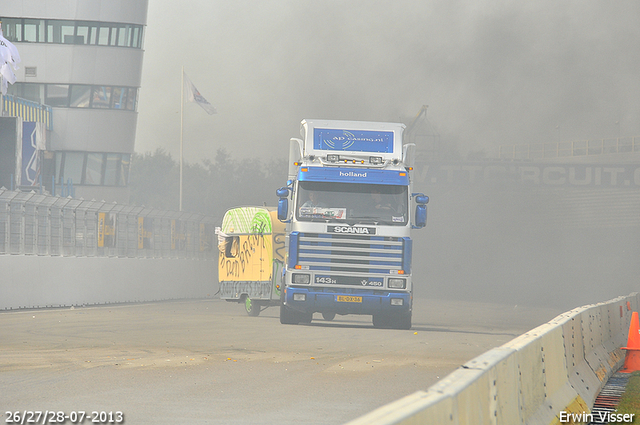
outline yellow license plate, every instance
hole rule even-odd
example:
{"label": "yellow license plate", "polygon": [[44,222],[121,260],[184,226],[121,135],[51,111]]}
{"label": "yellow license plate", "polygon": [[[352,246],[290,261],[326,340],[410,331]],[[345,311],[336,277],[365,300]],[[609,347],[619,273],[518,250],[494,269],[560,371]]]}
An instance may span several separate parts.
{"label": "yellow license plate", "polygon": [[337,296],[336,299],[337,302],[349,302],[362,303],[362,297],[360,296]]}

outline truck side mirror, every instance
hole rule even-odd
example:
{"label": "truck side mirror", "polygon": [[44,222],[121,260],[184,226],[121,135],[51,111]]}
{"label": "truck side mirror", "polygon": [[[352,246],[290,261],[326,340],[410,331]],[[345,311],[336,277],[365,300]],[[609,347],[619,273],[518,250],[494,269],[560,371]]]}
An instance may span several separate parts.
{"label": "truck side mirror", "polygon": [[289,189],[286,187],[282,187],[276,190],[276,195],[279,197],[277,214],[279,221],[283,221],[287,220],[288,214],[288,201]]}
{"label": "truck side mirror", "polygon": [[278,218],[280,221],[284,221],[287,219],[288,215],[288,198],[280,198],[278,202]]}
{"label": "truck side mirror", "polygon": [[415,228],[422,228],[426,226],[427,216],[427,208],[425,204],[417,204],[416,206],[415,217]]}
{"label": "truck side mirror", "polygon": [[429,200],[429,197],[424,195],[417,195],[415,199],[418,204],[428,204]]}
{"label": "truck side mirror", "polygon": [[414,196],[417,203],[415,213],[415,228],[422,228],[426,226],[427,218],[427,207],[426,205],[429,201],[429,197],[421,193],[413,193],[412,196]]}

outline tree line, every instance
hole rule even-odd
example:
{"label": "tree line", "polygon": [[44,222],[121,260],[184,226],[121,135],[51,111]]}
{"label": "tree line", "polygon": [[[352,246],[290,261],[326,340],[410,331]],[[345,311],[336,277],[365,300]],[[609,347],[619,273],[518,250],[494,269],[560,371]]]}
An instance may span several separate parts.
{"label": "tree line", "polygon": [[[200,213],[214,217],[219,222],[227,209],[238,206],[277,206],[276,189],[286,184],[287,172],[287,161],[283,159],[273,159],[266,161],[255,158],[236,160],[224,149],[218,149],[213,161],[205,159],[200,163],[183,162],[183,211]],[[133,153],[129,182],[131,204],[176,211],[179,209],[179,162],[164,150],[159,148],[155,152]]]}

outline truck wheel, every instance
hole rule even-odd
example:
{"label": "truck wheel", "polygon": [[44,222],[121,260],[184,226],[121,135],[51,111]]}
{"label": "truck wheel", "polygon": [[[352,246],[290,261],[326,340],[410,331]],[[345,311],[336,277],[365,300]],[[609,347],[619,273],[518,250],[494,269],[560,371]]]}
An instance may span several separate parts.
{"label": "truck wheel", "polygon": [[373,326],[377,328],[385,328],[390,326],[390,320],[388,316],[383,314],[374,314],[372,318]]}
{"label": "truck wheel", "polygon": [[297,314],[286,306],[287,305],[281,304],[280,307],[280,323],[283,324],[298,324],[300,320]]}
{"label": "truck wheel", "polygon": [[395,321],[394,326],[395,329],[407,330],[411,329],[412,325],[412,314],[413,313],[409,312],[408,313],[398,316]]}
{"label": "truck wheel", "polygon": [[335,318],[336,314],[336,313],[323,312],[322,315],[323,319],[327,321],[331,321]]}
{"label": "truck wheel", "polygon": [[313,313],[298,313],[299,319],[300,322],[305,323],[311,323],[313,318]]}
{"label": "truck wheel", "polygon": [[245,297],[245,309],[248,315],[251,316],[255,317],[259,315],[261,310],[261,306],[259,302],[255,301],[252,301],[250,297],[246,296],[248,297]]}

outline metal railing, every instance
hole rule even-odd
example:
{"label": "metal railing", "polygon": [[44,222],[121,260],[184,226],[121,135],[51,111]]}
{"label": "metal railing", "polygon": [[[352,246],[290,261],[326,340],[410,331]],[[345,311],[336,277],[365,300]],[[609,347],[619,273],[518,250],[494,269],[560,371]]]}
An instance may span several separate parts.
{"label": "metal railing", "polygon": [[624,138],[617,138],[590,140],[561,142],[553,143],[538,143],[515,145],[501,145],[498,149],[498,158],[503,159],[526,160],[540,160],[554,158],[563,158],[612,154],[623,153],[636,153],[640,152],[640,137],[628,137]]}
{"label": "metal railing", "polygon": [[151,208],[123,205],[101,201],[67,198],[39,194],[34,191],[29,192],[13,191],[0,188],[0,254],[55,256],[102,257],[218,259],[214,243],[214,218],[200,214],[159,210]]}

